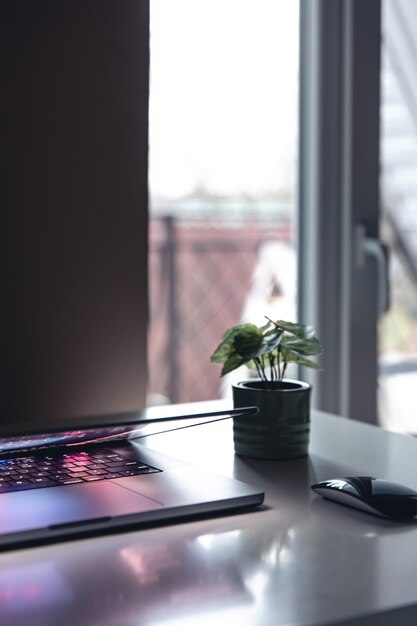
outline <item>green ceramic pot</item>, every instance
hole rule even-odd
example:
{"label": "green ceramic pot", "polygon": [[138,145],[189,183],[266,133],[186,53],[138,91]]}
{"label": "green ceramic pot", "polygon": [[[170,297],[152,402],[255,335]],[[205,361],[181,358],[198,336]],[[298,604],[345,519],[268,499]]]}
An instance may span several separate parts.
{"label": "green ceramic pot", "polygon": [[260,379],[252,379],[233,385],[233,398],[235,407],[254,406],[258,407],[259,411],[258,415],[250,415],[233,418],[233,431],[235,451],[238,455],[268,459],[292,459],[308,455],[308,450],[310,430],[310,405],[311,385],[302,381],[292,380],[284,380],[280,389],[276,390],[265,389],[264,384]]}

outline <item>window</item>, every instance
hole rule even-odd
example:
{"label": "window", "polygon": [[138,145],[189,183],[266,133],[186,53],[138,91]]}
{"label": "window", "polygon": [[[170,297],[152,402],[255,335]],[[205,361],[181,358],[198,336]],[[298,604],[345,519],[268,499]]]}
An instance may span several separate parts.
{"label": "window", "polygon": [[389,313],[383,319],[379,329],[380,351],[379,407],[381,424],[390,429],[417,433],[417,423],[414,407],[415,403],[413,390],[417,381],[417,213],[415,175],[417,164],[417,92],[415,87],[417,74],[416,47],[417,26],[415,19],[415,4],[407,0],[399,2],[388,2],[382,2],[383,14],[382,27],[383,31],[381,80],[382,86],[381,117],[381,140],[383,235],[390,247],[390,265],[391,305]]}
{"label": "window", "polygon": [[293,320],[296,314],[296,288],[295,209],[297,165],[299,2],[284,0],[151,0],[150,155],[150,337],[149,342],[150,402],[175,402],[210,399],[221,396],[229,385],[221,385],[219,367],[210,363],[210,356],[227,327],[242,321],[260,321],[265,313]]}

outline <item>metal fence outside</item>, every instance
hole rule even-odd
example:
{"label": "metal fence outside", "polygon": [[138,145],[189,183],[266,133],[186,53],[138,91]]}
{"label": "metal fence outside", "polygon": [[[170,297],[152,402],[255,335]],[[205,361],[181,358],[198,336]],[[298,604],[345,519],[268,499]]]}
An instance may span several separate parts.
{"label": "metal fence outside", "polygon": [[220,397],[220,368],[210,363],[210,357],[226,329],[232,325],[239,323],[246,296],[250,288],[253,273],[261,243],[272,240],[290,242],[293,237],[292,223],[250,220],[238,222],[183,220],[169,216],[150,219],[150,257],[149,261],[150,283],[149,388],[150,401],[184,402],[205,400]]}

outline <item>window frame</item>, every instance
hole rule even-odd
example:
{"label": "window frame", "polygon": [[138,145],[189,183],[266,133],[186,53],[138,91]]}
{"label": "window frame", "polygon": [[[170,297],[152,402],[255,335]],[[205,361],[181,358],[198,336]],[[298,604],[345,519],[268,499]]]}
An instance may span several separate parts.
{"label": "window frame", "polygon": [[314,403],[316,408],[377,424],[377,269],[375,261],[365,255],[360,234],[378,240],[380,208],[379,193],[379,143],[381,12],[380,0],[300,0],[300,126],[298,224],[299,320],[315,325],[325,348],[322,360],[323,371],[317,373],[303,372],[303,376],[311,381],[315,386]]}

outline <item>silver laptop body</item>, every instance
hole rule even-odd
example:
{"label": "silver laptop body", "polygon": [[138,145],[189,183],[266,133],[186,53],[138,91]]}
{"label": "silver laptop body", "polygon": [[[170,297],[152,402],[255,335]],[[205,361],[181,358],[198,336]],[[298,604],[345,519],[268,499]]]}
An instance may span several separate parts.
{"label": "silver laptop body", "polygon": [[[95,429],[93,433],[78,431],[52,434],[31,439],[21,438],[21,444],[29,446],[22,450],[10,450],[19,438],[2,439],[4,452],[0,455],[0,465],[10,462],[13,475],[25,472],[16,478],[32,480],[32,484],[17,491],[10,490],[0,481],[0,547],[4,549],[17,546],[130,528],[139,528],[145,525],[210,513],[219,512],[259,505],[263,500],[263,493],[243,483],[189,465],[151,450],[134,440],[127,439],[115,440],[111,437],[140,437],[149,432],[162,431],[208,421],[208,417],[193,419],[186,415],[177,422],[177,417],[153,424],[148,420],[145,424],[126,427],[126,435],[107,435],[112,429]],[[57,461],[80,460],[75,469],[85,470],[57,486],[53,485],[54,476],[47,477],[45,471],[39,472],[40,479],[32,464],[35,459],[39,464],[48,463],[48,459]],[[120,471],[117,459],[123,458],[126,462],[127,473],[139,463],[143,473],[103,479],[99,470],[91,469],[104,458],[109,460],[115,470]],[[36,480],[45,481],[48,486],[42,487],[35,484]],[[76,443],[81,437],[85,439],[82,444]],[[211,419],[223,419],[224,412],[220,412],[221,417]],[[47,465],[40,470],[51,470]]]}
{"label": "silver laptop body", "polygon": [[[0,453],[0,462],[16,460],[16,452],[10,453],[10,442],[22,437],[24,444],[42,434],[124,426],[126,413],[141,412],[146,405],[147,380],[148,286],[148,130],[149,16],[148,2],[41,2],[7,0],[0,5],[3,72],[0,206],[2,212],[0,281],[3,306],[1,318],[0,437],[7,452]],[[133,442],[118,443],[116,453],[134,455],[162,471],[142,475],[53,486],[0,493],[0,546],[5,547],[32,541],[158,522],[260,502],[262,495],[252,488],[152,454]],[[21,462],[20,469],[32,469],[31,462]],[[23,458],[34,453],[32,447]]]}

